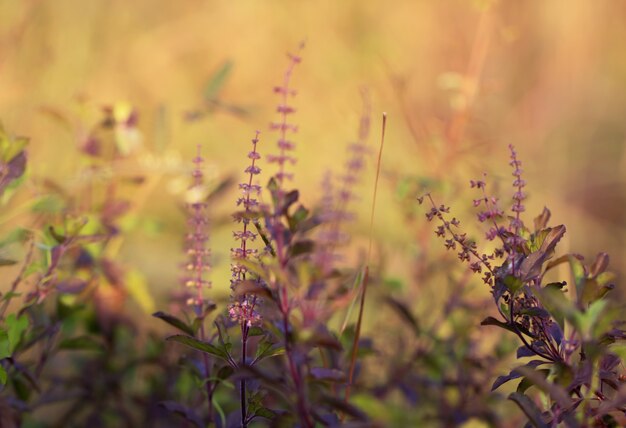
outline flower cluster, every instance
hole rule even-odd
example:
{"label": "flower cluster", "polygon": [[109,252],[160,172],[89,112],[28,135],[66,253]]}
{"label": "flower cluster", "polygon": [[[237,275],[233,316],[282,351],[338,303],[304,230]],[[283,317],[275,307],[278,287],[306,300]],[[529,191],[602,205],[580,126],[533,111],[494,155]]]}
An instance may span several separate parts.
{"label": "flower cluster", "polygon": [[235,301],[228,307],[228,311],[229,315],[232,320],[243,324],[248,327],[260,324],[263,319],[257,309],[258,299],[246,297]]}
{"label": "flower cluster", "polygon": [[460,261],[468,262],[471,270],[476,273],[482,273],[485,269],[483,280],[486,284],[493,285],[494,272],[491,261],[497,257],[493,254],[479,254],[476,243],[468,238],[466,233],[460,233],[456,231],[460,226],[460,221],[454,217],[449,220],[443,215],[450,213],[449,207],[442,205],[437,206],[430,194],[418,198],[418,202],[422,204],[425,196],[431,202],[431,209],[426,215],[427,221],[433,221],[436,217],[440,223],[435,232],[437,236],[445,240],[445,245],[446,249],[455,251],[458,250],[457,255]]}
{"label": "flower cluster", "polygon": [[524,224],[520,218],[520,214],[525,211],[525,207],[522,202],[526,199],[526,195],[523,191],[525,184],[525,182],[522,177],[521,161],[517,157],[517,153],[513,145],[509,145],[510,155],[510,164],[513,168],[513,175],[515,179],[513,183],[513,186],[516,190],[512,197],[513,203],[510,210],[515,214],[511,218],[509,228],[512,233],[511,238],[508,243],[510,247],[519,247],[524,241],[519,235],[520,229],[524,228]]}

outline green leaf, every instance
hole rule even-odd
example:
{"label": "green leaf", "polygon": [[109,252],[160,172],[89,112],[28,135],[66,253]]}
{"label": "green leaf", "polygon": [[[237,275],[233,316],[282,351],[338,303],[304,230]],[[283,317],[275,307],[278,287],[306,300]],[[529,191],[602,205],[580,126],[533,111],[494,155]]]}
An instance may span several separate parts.
{"label": "green leaf", "polygon": [[226,81],[232,70],[233,66],[233,62],[229,61],[225,61],[221,66],[210,78],[205,88],[204,92],[204,96],[205,100],[210,101],[214,101],[217,97],[219,93]]}
{"label": "green leaf", "polygon": [[577,310],[565,294],[560,283],[552,283],[541,289],[536,289],[536,295],[542,305],[558,323],[562,331],[564,328],[564,320],[567,319],[572,321]]}
{"label": "green leaf", "polygon": [[303,239],[292,243],[289,249],[289,257],[295,257],[300,255],[304,255],[312,253],[314,251],[315,245],[314,241],[309,239]]}
{"label": "green leaf", "polygon": [[53,194],[49,195],[45,195],[36,200],[31,207],[31,211],[34,213],[55,214],[61,212],[65,207],[65,201],[60,197],[56,195]]}
{"label": "green leaf", "polygon": [[269,357],[281,355],[285,353],[285,348],[281,346],[275,346],[275,344],[271,342],[266,335],[258,344],[254,360],[256,362]]}
{"label": "green leaf", "polygon": [[29,320],[27,315],[23,314],[18,319],[15,314],[10,314],[6,320],[8,341],[9,345],[9,351],[12,356],[13,353],[18,345],[22,335],[27,329],[29,324]]}
{"label": "green leaf", "polygon": [[275,418],[276,414],[277,413],[270,409],[265,407],[262,407],[255,410],[254,416],[268,419],[272,420],[271,419]]}
{"label": "green leaf", "polygon": [[221,424],[222,427],[226,426],[226,416],[224,411],[219,403],[215,394],[212,398],[211,402],[212,402],[213,406],[219,415],[220,416]]}
{"label": "green leaf", "polygon": [[7,332],[3,330],[0,330],[0,359],[6,358],[11,356],[11,355],[9,343]]}
{"label": "green leaf", "polygon": [[522,288],[524,284],[523,283],[520,279],[512,275],[508,275],[504,278],[503,282],[504,284],[512,295],[516,294],[518,290]]}
{"label": "green leaf", "polygon": [[11,300],[11,299],[15,297],[19,297],[23,294],[16,292],[10,291],[1,296],[0,302],[1,301]]}
{"label": "green leaf", "polygon": [[225,349],[215,346],[207,342],[202,341],[189,336],[181,335],[174,335],[166,338],[165,340],[177,342],[185,345],[193,349],[212,355],[221,359],[231,364],[231,358],[229,358],[229,355]]}
{"label": "green leaf", "polygon": [[0,366],[0,384],[2,385],[6,385],[7,379],[7,373],[3,366],[1,364]]}
{"label": "green leaf", "polygon": [[566,390],[557,384],[548,379],[548,375],[552,372],[548,369],[534,370],[532,367],[524,366],[517,369],[525,378],[529,384],[528,386],[534,385],[535,386],[542,391],[548,394],[554,401],[558,403],[561,408],[568,408],[571,404],[571,400]]}
{"label": "green leaf", "polygon": [[541,416],[542,414],[541,410],[537,406],[529,397],[521,393],[515,392],[510,394],[508,398],[517,404],[520,408],[526,415],[531,423],[538,428],[548,428],[548,426],[543,420]]}
{"label": "green leaf", "polygon": [[582,297],[583,293],[583,289],[586,281],[586,277],[583,263],[578,259],[572,256],[569,257],[570,268],[575,282],[578,300],[580,301]]}
{"label": "green leaf", "polygon": [[288,217],[288,221],[290,230],[294,232],[298,230],[298,226],[305,220],[306,220],[309,214],[309,210],[306,209],[303,205],[299,205],[292,215]]}
{"label": "green leaf", "polygon": [[575,315],[576,322],[575,324],[580,333],[582,334],[585,339],[591,339],[593,335],[592,332],[600,316],[604,310],[607,304],[607,300],[597,300],[591,304],[587,310],[583,313],[579,312]]}
{"label": "green leaf", "polygon": [[265,332],[262,328],[257,326],[254,326],[250,328],[248,332],[248,337],[259,336],[261,336],[265,334]]}
{"label": "green leaf", "polygon": [[194,329],[185,322],[174,316],[160,311],[152,314],[152,316],[160,319],[182,331],[190,336],[195,336]]}

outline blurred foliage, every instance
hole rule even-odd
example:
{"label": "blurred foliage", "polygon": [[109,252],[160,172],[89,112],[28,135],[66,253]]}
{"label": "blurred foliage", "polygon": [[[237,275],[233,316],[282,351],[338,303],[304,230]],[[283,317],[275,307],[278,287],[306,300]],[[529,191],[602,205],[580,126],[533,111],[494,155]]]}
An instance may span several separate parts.
{"label": "blurred foliage", "polygon": [[[500,390],[489,391],[498,376],[526,377],[524,387],[533,383],[544,399],[563,405],[563,394],[532,373],[515,370],[515,337],[478,324],[495,313],[491,294],[439,246],[414,198],[428,191],[448,202],[463,222],[472,215],[464,207],[466,179],[491,171],[496,189],[505,185],[505,144],[516,143],[533,184],[527,209],[538,212],[549,203],[556,224],[568,224],[568,232],[559,242],[559,254],[573,254],[548,274],[569,281],[576,303],[566,303],[559,288],[536,296],[565,327],[581,337],[581,347],[590,347],[591,366],[615,384],[612,355],[624,359],[623,346],[602,339],[619,314],[600,299],[623,274],[626,194],[626,130],[623,119],[626,68],[621,41],[626,37],[626,6],[611,0],[590,3],[441,0],[437,1],[254,2],[89,1],[0,1],[0,266],[4,273],[0,282],[0,427],[25,426],[204,426],[209,418],[219,425],[236,424],[236,391],[243,379],[250,379],[249,408],[257,424],[293,425],[296,412],[271,411],[299,407],[285,371],[285,349],[290,346],[306,380],[306,394],[320,411],[316,420],[387,426],[520,426],[525,416]],[[271,152],[266,128],[272,114],[271,88],[280,83],[283,55],[304,38],[307,42],[303,64],[294,78],[300,93],[294,102],[298,112],[297,171],[290,202],[279,219],[291,244],[288,278],[298,299],[314,293],[304,284],[317,273],[308,260],[324,203],[323,171],[343,171],[344,150],[360,119],[359,86],[366,85],[371,96],[373,135],[378,135],[378,111],[386,110],[389,120],[373,239],[370,282],[360,334],[357,295],[362,283],[374,167],[361,171],[352,207],[357,220],[340,225],[353,237],[332,280],[334,309],[317,315],[325,322],[303,327],[311,313],[290,314],[299,334],[267,324],[262,335],[254,329],[250,347],[268,352],[259,368],[225,362],[224,355],[241,353],[237,325],[222,316],[228,302],[234,182],[238,181],[252,130],[261,129],[261,153]],[[203,195],[210,204],[213,299],[216,306],[201,321],[182,310],[186,305],[177,290],[185,205],[198,196],[189,191],[190,162],[200,142],[205,159]],[[575,250],[588,259],[604,250],[613,257],[617,278],[584,263]],[[547,379],[562,388],[581,365],[551,370]],[[331,398],[341,396],[350,370],[355,369],[355,383],[349,403]],[[526,396],[513,395],[516,405],[542,423]],[[269,279],[285,274],[270,260],[259,272]],[[204,413],[206,383],[213,385],[212,416]],[[202,321],[212,332],[199,344],[192,341]],[[280,308],[282,296],[263,288],[263,296]],[[468,237],[481,236],[485,231],[466,221]],[[203,371],[202,355],[209,355],[214,377]],[[275,187],[261,199],[279,204]],[[353,369],[350,359],[353,344],[358,343],[358,358]],[[617,286],[611,299],[621,301],[624,292]],[[264,164],[266,181],[277,168]],[[163,332],[178,334],[164,344]],[[264,395],[261,385],[277,387]],[[262,291],[245,287],[241,294]]]}

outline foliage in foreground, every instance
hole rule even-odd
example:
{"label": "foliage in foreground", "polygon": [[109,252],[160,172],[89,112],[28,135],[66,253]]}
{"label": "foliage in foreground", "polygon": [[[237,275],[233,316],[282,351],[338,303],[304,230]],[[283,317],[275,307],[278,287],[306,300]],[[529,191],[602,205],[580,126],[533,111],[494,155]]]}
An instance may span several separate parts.
{"label": "foliage in foreground", "polygon": [[[154,185],[149,177],[108,173],[106,180],[97,181],[110,166],[134,160],[137,144],[137,112],[112,108],[79,146],[91,179],[68,192],[52,180],[44,181],[46,195],[28,203],[33,224],[13,230],[0,244],[6,253],[21,251],[21,260],[2,257],[2,265],[14,265],[8,290],[0,296],[0,427],[275,426],[457,426],[480,421],[487,426],[509,426],[525,419],[530,426],[617,426],[624,423],[625,388],[622,370],[624,322],[605,296],[613,286],[606,253],[587,265],[578,254],[555,255],[566,226],[549,227],[550,213],[546,208],[529,228],[522,222],[524,183],[518,154],[510,148],[515,181],[512,210],[507,216],[481,179],[470,183],[480,193],[473,205],[483,208],[477,219],[488,226],[487,239],[500,245],[486,254],[459,229],[461,223],[428,193],[428,220],[439,222],[435,232],[489,287],[495,308],[480,326],[476,316],[486,312],[483,304],[465,296],[471,281],[454,279],[456,287],[442,307],[419,313],[404,294],[393,288],[393,275],[370,253],[353,263],[347,262],[348,227],[355,215],[352,206],[366,161],[372,157],[368,145],[371,117],[367,93],[356,140],[349,146],[345,171],[324,176],[324,197],[314,209],[303,206],[298,189],[290,189],[296,159],[292,75],[300,62],[300,53],[291,56],[282,82],[273,90],[279,98],[278,119],[269,126],[277,136],[277,152],[262,156],[260,133],[255,133],[235,204],[230,302],[213,302],[209,297],[211,262],[209,235],[215,191],[208,190],[201,150],[194,159],[190,186],[186,195],[187,226],[180,288],[172,291],[169,309],[153,313],[171,330],[165,341],[156,333],[139,328],[137,319],[122,309],[129,295],[151,312],[154,306],[142,274],[119,259],[119,248],[132,227],[124,222]],[[2,130],[0,134],[0,188],[5,208],[18,192],[26,170],[26,139],[13,137]],[[519,342],[514,349],[504,337],[497,346],[486,349],[473,328],[500,327]],[[436,281],[433,271],[446,270],[433,261],[414,261],[422,266],[419,282]],[[522,411],[512,416],[497,391],[518,382],[517,389],[508,396]],[[513,352],[522,362],[507,374],[500,373],[499,362]],[[548,279],[562,265],[570,265],[573,283]],[[365,311],[381,313],[368,336],[363,329]],[[262,174],[268,163],[277,164],[274,176]],[[375,312],[368,305],[367,297],[375,302]]]}

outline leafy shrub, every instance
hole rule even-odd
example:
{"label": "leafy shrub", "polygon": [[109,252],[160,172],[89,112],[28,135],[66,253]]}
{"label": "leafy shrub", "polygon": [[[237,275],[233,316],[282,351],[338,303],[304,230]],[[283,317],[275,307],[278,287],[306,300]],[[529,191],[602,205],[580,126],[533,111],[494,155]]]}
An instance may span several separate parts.
{"label": "leafy shrub", "polygon": [[[617,426],[616,416],[623,424],[624,378],[620,368],[623,345],[620,341],[625,338],[619,308],[609,308],[605,295],[613,288],[613,276],[608,270],[609,256],[601,252],[592,264],[585,265],[582,255],[567,254],[554,258],[556,247],[567,230],[563,225],[549,227],[550,211],[546,208],[534,220],[532,229],[527,228],[522,220],[525,182],[522,178],[521,163],[514,148],[510,146],[514,180],[511,212],[508,216],[499,206],[497,198],[487,194],[485,180],[473,180],[469,183],[481,193],[473,205],[484,209],[477,214],[479,222],[488,224],[487,240],[499,240],[501,245],[488,254],[479,252],[477,244],[459,231],[460,222],[456,218],[448,219],[449,208],[435,203],[431,195],[425,195],[432,206],[426,217],[429,221],[438,220],[437,235],[444,239],[446,248],[456,251],[459,259],[468,263],[472,271],[483,275],[483,280],[490,288],[500,318],[489,316],[480,324],[502,328],[516,335],[520,342],[516,357],[527,361],[506,375],[498,377],[492,387],[492,391],[513,379],[521,379],[516,390],[508,396],[522,409],[533,426],[551,426],[563,423],[567,426]],[[566,281],[546,281],[545,277],[553,269],[563,263],[569,263],[574,283],[571,294]],[[545,407],[541,408],[526,392],[531,386],[543,392]]]}

